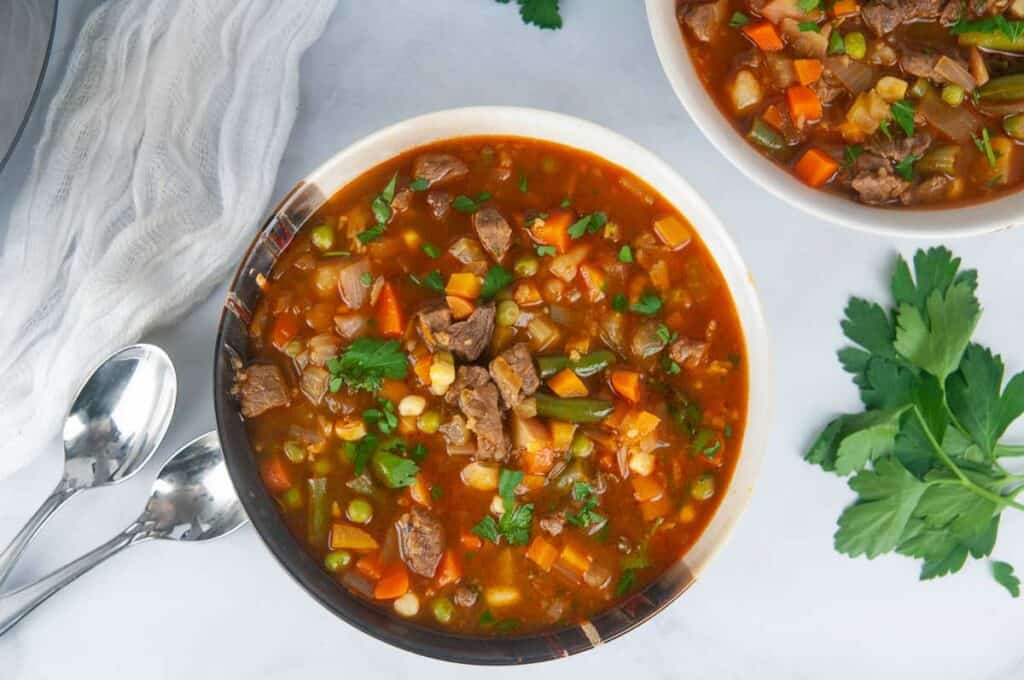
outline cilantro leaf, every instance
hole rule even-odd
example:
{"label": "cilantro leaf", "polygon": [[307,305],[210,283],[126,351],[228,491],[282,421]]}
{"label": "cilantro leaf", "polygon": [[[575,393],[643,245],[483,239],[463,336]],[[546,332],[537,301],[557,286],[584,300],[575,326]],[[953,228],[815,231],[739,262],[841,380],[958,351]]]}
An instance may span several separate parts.
{"label": "cilantro leaf", "polygon": [[1009,592],[1012,597],[1016,598],[1020,596],[1020,580],[1014,573],[1014,568],[1010,564],[999,561],[992,561],[991,568],[993,578]]}
{"label": "cilantro leaf", "polygon": [[330,391],[337,392],[344,384],[351,388],[372,391],[381,390],[383,378],[404,380],[408,371],[408,363],[398,340],[385,340],[363,337],[355,340],[344,352],[341,356],[330,360],[325,364],[331,376],[329,384]]}
{"label": "cilantro leaf", "polygon": [[512,274],[499,265],[493,265],[486,273],[481,289],[481,298],[486,301],[493,299],[500,291],[512,283],[515,280]]}

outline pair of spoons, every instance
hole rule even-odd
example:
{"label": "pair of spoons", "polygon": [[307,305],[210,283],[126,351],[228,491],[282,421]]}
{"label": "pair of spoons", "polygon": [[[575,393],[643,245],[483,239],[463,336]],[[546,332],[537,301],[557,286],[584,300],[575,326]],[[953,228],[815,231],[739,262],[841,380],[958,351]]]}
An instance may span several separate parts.
{"label": "pair of spoons", "polygon": [[[176,373],[168,356],[156,346],[140,344],[125,348],[107,358],[93,373],[77,395],[65,421],[63,432],[65,457],[64,474],[56,488],[0,555],[0,585],[7,577],[30,540],[54,512],[80,491],[115,484],[136,475],[158,448],[170,424],[177,393]],[[129,546],[152,539],[202,541],[226,535],[248,521],[228,474],[216,432],[210,432],[181,447],[165,464],[159,472],[144,510],[135,522],[107,542],[39,580],[0,597],[0,636],[60,589],[106,559]]]}

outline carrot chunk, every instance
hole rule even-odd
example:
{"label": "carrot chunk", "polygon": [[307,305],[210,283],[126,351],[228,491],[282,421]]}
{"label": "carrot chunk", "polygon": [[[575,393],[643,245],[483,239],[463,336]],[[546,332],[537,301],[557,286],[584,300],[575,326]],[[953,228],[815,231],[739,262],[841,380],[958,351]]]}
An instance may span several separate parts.
{"label": "carrot chunk", "polygon": [[617,394],[634,403],[638,403],[640,396],[640,374],[634,371],[622,370],[614,370],[611,374],[611,383]]}
{"label": "carrot chunk", "polygon": [[286,345],[297,335],[299,327],[299,321],[297,316],[289,312],[282,312],[275,317],[271,333],[271,343],[277,349],[283,351]]}
{"label": "carrot chunk", "polygon": [[840,18],[857,14],[859,12],[859,8],[857,0],[836,0],[831,7],[831,12],[834,18]]}
{"label": "carrot chunk", "polygon": [[375,581],[381,578],[382,568],[379,552],[376,551],[365,555],[355,562],[355,569],[361,574],[371,580]]}
{"label": "carrot chunk", "polygon": [[797,126],[802,128],[805,123],[818,121],[822,118],[823,111],[820,99],[815,91],[804,85],[795,85],[787,88],[786,95],[791,117]]}
{"label": "carrot chunk", "polygon": [[634,499],[640,502],[645,502],[657,499],[664,495],[664,488],[660,482],[651,476],[633,476],[629,478],[633,488]]}
{"label": "carrot chunk", "polygon": [[583,397],[588,395],[588,391],[586,386],[576,373],[572,369],[566,368],[548,379],[548,385],[558,396],[563,398],[578,397]]}
{"label": "carrot chunk", "polygon": [[546,572],[550,571],[559,555],[558,550],[542,536],[538,535],[532,541],[526,553],[526,557],[537,565],[541,569]]}
{"label": "carrot chunk", "polygon": [[765,51],[778,51],[783,49],[784,45],[780,34],[777,28],[768,20],[744,26],[742,30],[744,34],[756,44],[761,49]]}
{"label": "carrot chunk", "polygon": [[367,552],[377,550],[379,544],[369,533],[362,529],[348,524],[338,522],[333,525],[330,539],[331,549],[345,549]]}
{"label": "carrot chunk", "polygon": [[454,319],[464,319],[470,316],[473,312],[475,308],[473,303],[465,298],[455,295],[446,295],[446,301],[447,305],[451,311]]}
{"label": "carrot chunk", "polygon": [[438,568],[438,572],[436,578],[438,586],[442,587],[457,582],[461,579],[462,571],[460,562],[456,552],[450,548],[445,551]]}
{"label": "carrot chunk", "polygon": [[801,85],[809,85],[815,82],[821,77],[823,70],[822,62],[817,59],[796,59],[793,63],[795,73]]}
{"label": "carrot chunk", "polygon": [[542,244],[554,246],[559,255],[567,252],[570,246],[571,239],[569,229],[573,222],[573,214],[564,210],[556,210],[550,212],[546,218],[535,220],[531,226],[530,231],[534,239]]}
{"label": "carrot chunk", "polygon": [[482,540],[476,535],[469,533],[463,533],[460,537],[460,542],[462,546],[469,550],[479,550],[482,546]]}
{"label": "carrot chunk", "polygon": [[386,337],[399,337],[404,334],[405,324],[404,317],[401,306],[390,282],[386,282],[380,290],[375,309],[375,314],[379,333]]}
{"label": "carrot chunk", "polygon": [[480,296],[481,288],[481,281],[475,274],[467,272],[460,272],[451,274],[445,289],[446,294],[450,296],[457,296],[469,300],[475,299]]}
{"label": "carrot chunk", "polygon": [[410,579],[407,569],[403,562],[397,561],[384,568],[382,573],[374,588],[374,597],[381,600],[398,598],[408,592]]}
{"label": "carrot chunk", "polygon": [[283,492],[292,486],[291,473],[287,465],[279,455],[264,459],[261,463],[261,475],[264,482],[270,490],[276,493]]}
{"label": "carrot chunk", "polygon": [[794,171],[798,177],[810,186],[816,188],[820,187],[830,180],[839,167],[838,163],[824,152],[816,148],[811,148],[801,157],[794,167]]}

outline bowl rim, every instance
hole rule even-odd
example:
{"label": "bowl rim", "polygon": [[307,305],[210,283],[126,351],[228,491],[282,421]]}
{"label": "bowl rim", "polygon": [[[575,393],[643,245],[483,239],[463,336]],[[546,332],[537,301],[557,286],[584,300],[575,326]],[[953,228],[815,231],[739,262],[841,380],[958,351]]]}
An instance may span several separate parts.
{"label": "bowl rim", "polygon": [[[537,662],[572,655],[622,636],[664,609],[693,584],[727,540],[750,500],[770,433],[774,404],[774,376],[767,325],[753,279],[729,234],[708,205],[680,175],[646,148],[600,125],[568,115],[536,109],[501,106],[480,106],[443,110],[414,117],[373,132],[333,155],[297,184],[269,214],[242,258],[231,283],[218,326],[214,366],[214,398],[217,426],[231,478],[260,538],[288,574],[321,604],[354,627],[378,639],[408,651],[448,661],[486,665]],[[232,360],[241,357],[228,343],[229,326],[248,323],[234,291],[261,272],[255,263],[262,247],[280,231],[280,219],[306,187],[347,172],[347,178],[320,195],[325,197],[392,156],[438,141],[487,135],[543,140],[595,154],[646,181],[691,221],[729,286],[745,342],[748,371],[747,418],[741,452],[729,486],[712,519],[690,550],[650,585],[585,623],[551,631],[499,637],[448,634],[382,613],[335,583],[292,537],[259,479],[247,438],[239,436],[240,416],[230,395]],[[625,154],[633,163],[618,160]]]}
{"label": "bowl rim", "polygon": [[694,68],[676,17],[674,0],[645,0],[649,28],[662,69],[677,97],[691,118],[710,143],[751,181],[788,203],[814,216],[859,231],[878,235],[917,238],[958,238],[1014,228],[1024,220],[1024,191],[1019,190],[993,200],[951,208],[920,208],[906,209],[869,206],[807,186],[753,149],[731,125],[706,91]]}

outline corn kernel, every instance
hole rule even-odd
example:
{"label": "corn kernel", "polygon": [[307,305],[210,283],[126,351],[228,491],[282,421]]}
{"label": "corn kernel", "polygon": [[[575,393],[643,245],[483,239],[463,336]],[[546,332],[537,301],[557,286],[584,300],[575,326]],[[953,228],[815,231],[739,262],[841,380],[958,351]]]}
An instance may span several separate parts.
{"label": "corn kernel", "polygon": [[393,604],[396,613],[406,618],[410,618],[418,614],[420,607],[419,597],[414,592],[408,592],[395,600]]}
{"label": "corn kernel", "polygon": [[629,467],[632,472],[640,476],[648,476],[654,471],[655,459],[653,453],[647,452],[636,452],[629,458]]}
{"label": "corn kernel", "polygon": [[419,416],[425,409],[426,401],[422,396],[416,395],[407,395],[399,401],[398,410],[399,414],[403,416]]}
{"label": "corn kernel", "polygon": [[345,441],[356,441],[366,437],[366,428],[364,423],[361,419],[349,418],[344,418],[336,421],[334,426],[335,434],[341,439]]}

